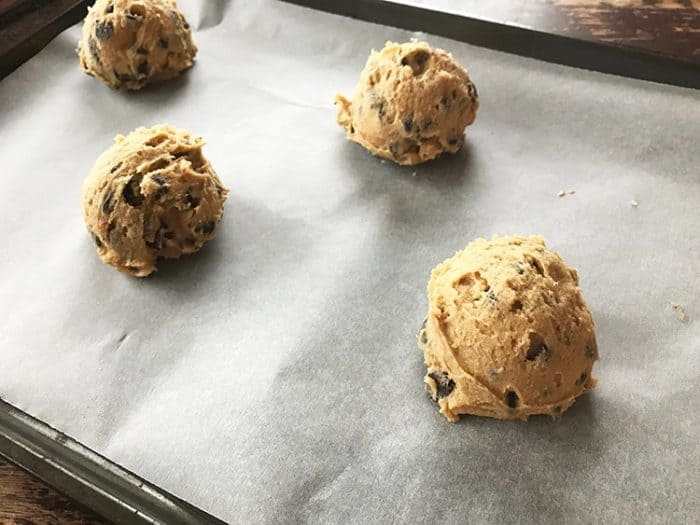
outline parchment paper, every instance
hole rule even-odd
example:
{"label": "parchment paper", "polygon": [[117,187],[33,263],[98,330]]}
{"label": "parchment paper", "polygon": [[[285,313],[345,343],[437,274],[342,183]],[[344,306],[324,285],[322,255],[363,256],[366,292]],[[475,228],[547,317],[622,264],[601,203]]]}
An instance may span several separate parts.
{"label": "parchment paper", "polygon": [[[121,464],[225,520],[242,523],[429,523],[696,522],[699,515],[700,275],[700,94],[694,91],[567,68],[269,1],[182,1],[200,50],[195,68],[172,83],[138,93],[113,92],[81,72],[74,51],[80,28],[74,26],[0,84],[2,184],[0,273],[0,396]],[[458,424],[448,423],[423,391],[423,360],[414,338],[427,310],[425,287],[432,267],[475,238],[495,234],[540,234],[580,273],[583,292],[594,314],[602,360],[593,371],[601,383],[558,421],[539,416],[525,423],[466,417]],[[206,137],[205,153],[232,192],[217,239],[195,256],[163,264],[159,273],[140,281],[101,264],[82,221],[79,196],[83,179],[115,134],[166,121]],[[371,47],[418,36],[449,50],[469,69],[481,94],[481,108],[461,154],[418,167],[402,168],[378,160],[347,140],[334,122],[333,93],[351,93]],[[689,321],[678,320],[671,303],[683,305]]]}

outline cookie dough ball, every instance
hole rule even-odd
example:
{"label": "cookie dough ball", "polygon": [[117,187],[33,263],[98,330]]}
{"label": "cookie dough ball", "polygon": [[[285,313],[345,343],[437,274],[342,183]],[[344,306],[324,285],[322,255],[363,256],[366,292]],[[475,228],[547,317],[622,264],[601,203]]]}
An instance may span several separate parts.
{"label": "cookie dough ball", "polygon": [[591,375],[592,367],[598,356],[593,320],[581,294],[577,273],[565,263],[557,253],[548,250],[542,237],[494,237],[490,242],[479,238],[434,269],[428,286],[429,312],[424,327],[419,334],[419,344],[423,350],[427,371],[425,381],[428,391],[449,421],[457,421],[461,413],[504,419],[525,419],[534,414],[549,414],[556,417],[573,404],[577,396],[594,387],[596,382]]}
{"label": "cookie dough ball", "polygon": [[82,67],[86,73],[99,79],[114,89],[124,88],[137,91],[150,82],[172,78],[192,66],[197,49],[193,42],[190,27],[174,0],[97,0],[89,10],[83,26],[82,37],[77,49]]}
{"label": "cookie dough ball", "polygon": [[203,139],[166,125],[159,125],[152,128],[138,128],[127,136],[117,135],[114,145],[99,157],[84,183],[82,198],[84,219],[97,247],[98,254],[104,262],[123,272],[142,277],[155,271],[158,257],[175,258],[198,251],[205,243],[214,237],[217,224],[221,218],[228,191],[223,185],[202,152]]}
{"label": "cookie dough ball", "polygon": [[450,54],[440,49],[434,49],[424,42],[414,42],[399,44],[388,42],[380,52],[372,51],[351,101],[340,95],[336,95],[337,122],[345,128],[348,138],[362,145],[373,154],[406,165],[413,165],[433,159],[444,152],[455,153],[463,146],[465,128],[474,121],[478,107],[477,91],[466,71],[457,64]]}

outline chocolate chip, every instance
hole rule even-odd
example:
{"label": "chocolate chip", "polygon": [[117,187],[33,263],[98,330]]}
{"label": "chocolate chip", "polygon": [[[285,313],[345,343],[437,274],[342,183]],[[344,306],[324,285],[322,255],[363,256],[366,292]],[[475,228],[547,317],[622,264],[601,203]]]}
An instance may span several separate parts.
{"label": "chocolate chip", "polygon": [[120,73],[115,69],[113,69],[113,72],[116,79],[120,82],[129,82],[135,79],[132,75]]}
{"label": "chocolate chip", "polygon": [[138,55],[139,54],[144,55],[148,54],[148,49],[144,47],[140,46],[141,47],[138,47],[136,51]]}
{"label": "chocolate chip", "polygon": [[200,201],[201,200],[195,197],[188,191],[185,196],[185,202],[188,204],[190,208],[195,208],[199,205]]}
{"label": "chocolate chip", "polygon": [[114,192],[110,190],[105,196],[101,208],[103,213],[106,214],[111,213],[114,207]]}
{"label": "chocolate chip", "polygon": [[404,129],[407,133],[411,131],[413,124],[413,116],[409,115],[403,118],[402,122]]}
{"label": "chocolate chip", "polygon": [[147,61],[144,61],[139,64],[137,68],[137,73],[140,75],[144,75],[144,76],[148,75],[150,70],[149,65]]}
{"label": "chocolate chip", "polygon": [[96,63],[100,65],[102,64],[101,59],[99,53],[98,45],[95,39],[91,35],[88,40],[88,45],[90,53],[93,59]]}
{"label": "chocolate chip", "polygon": [[471,99],[474,101],[478,98],[478,93],[475,85],[471,82],[469,82],[467,87],[468,93]]}
{"label": "chocolate chip", "polygon": [[137,16],[143,18],[146,14],[146,7],[140,4],[134,3],[129,9],[129,13],[135,16]]}
{"label": "chocolate chip", "polygon": [[109,3],[106,8],[105,11],[106,14],[110,14],[113,13],[114,9],[114,5],[111,3]]}
{"label": "chocolate chip", "polygon": [[587,379],[587,373],[585,372],[580,375],[580,377],[575,381],[576,386],[580,386],[584,384]]}
{"label": "chocolate chip", "polygon": [[385,100],[383,99],[379,99],[369,105],[371,109],[375,109],[377,111],[378,117],[382,121],[385,116],[386,112],[385,111]]}
{"label": "chocolate chip", "polygon": [[122,166],[122,162],[119,162],[113,166],[110,170],[110,173],[114,173],[115,172]]}
{"label": "chocolate chip", "polygon": [[529,262],[530,262],[530,264],[535,270],[538,274],[543,276],[544,274],[544,270],[542,265],[539,260],[535,258],[531,258]]}
{"label": "chocolate chip", "polygon": [[352,135],[355,131],[355,130],[353,125],[350,125],[350,132]]}
{"label": "chocolate chip", "polygon": [[183,25],[184,29],[189,29],[190,27],[190,25],[185,21]]}
{"label": "chocolate chip", "polygon": [[586,344],[585,350],[585,354],[588,359],[591,360],[595,360],[597,356],[597,346],[594,340]]}
{"label": "chocolate chip", "polygon": [[422,329],[420,339],[421,344],[426,345],[427,345],[428,341],[427,333],[424,329],[423,331]]}
{"label": "chocolate chip", "polygon": [[433,379],[437,386],[437,399],[443,398],[449,396],[454,389],[455,388],[455,384],[453,380],[449,378],[448,372],[436,373],[438,372],[429,373],[429,377]]}
{"label": "chocolate chip", "polygon": [[397,142],[391,142],[389,145],[389,149],[393,157],[396,158],[399,156],[399,143]]}
{"label": "chocolate chip", "polygon": [[523,303],[519,300],[516,299],[511,305],[510,311],[513,312],[521,310],[523,307]]}
{"label": "chocolate chip", "polygon": [[428,53],[424,51],[419,51],[421,52],[416,53],[415,58],[416,62],[423,64],[428,61],[429,57]]}
{"label": "chocolate chip", "polygon": [[123,197],[126,203],[134,207],[140,206],[144,202],[144,197],[140,190],[140,179],[133,177],[129,181],[124,187],[123,192]]}
{"label": "chocolate chip", "polygon": [[96,24],[95,35],[99,40],[103,41],[107,40],[113,36],[114,30],[113,25],[111,21],[101,21]]}
{"label": "chocolate chip", "polygon": [[505,399],[506,403],[509,408],[513,409],[517,408],[519,401],[519,397],[516,392],[512,390],[508,390],[505,395]]}
{"label": "chocolate chip", "polygon": [[489,288],[486,292],[486,296],[491,303],[494,304],[498,303],[498,300],[493,290]]}
{"label": "chocolate chip", "polygon": [[167,49],[169,45],[168,39],[162,37],[158,39],[158,44],[161,49]]}
{"label": "chocolate chip", "polygon": [[97,247],[100,248],[104,245],[103,244],[99,237],[97,235],[93,234],[93,239]]}
{"label": "chocolate chip", "polygon": [[146,245],[151,248],[156,250],[160,250],[163,246],[163,242],[165,238],[165,231],[161,223],[161,227],[157,230],[153,241],[146,241]]}
{"label": "chocolate chip", "polygon": [[540,359],[545,361],[549,359],[550,355],[550,351],[546,344],[540,341],[536,337],[530,336],[530,346],[526,354],[526,361],[534,361]]}
{"label": "chocolate chip", "polygon": [[207,223],[200,224],[195,228],[195,232],[198,233],[207,235],[213,233],[216,225],[215,221],[211,221]]}
{"label": "chocolate chip", "polygon": [[412,70],[414,75],[420,75],[425,71],[426,67],[429,57],[429,53],[422,50],[410,53],[402,58],[401,63],[402,66],[410,66]]}

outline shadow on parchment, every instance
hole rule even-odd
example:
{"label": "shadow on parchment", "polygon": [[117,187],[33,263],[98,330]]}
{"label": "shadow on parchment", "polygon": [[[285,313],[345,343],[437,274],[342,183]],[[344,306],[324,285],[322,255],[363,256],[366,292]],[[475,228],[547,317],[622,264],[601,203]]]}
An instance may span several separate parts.
{"label": "shadow on parchment", "polygon": [[158,271],[143,280],[146,287],[168,288],[188,298],[204,294],[216,301],[217,296],[228,295],[233,299],[242,291],[269,273],[277,271],[280,263],[279,255],[275,257],[270,255],[280,253],[281,247],[293,247],[296,254],[295,263],[303,263],[303,255],[311,252],[309,248],[313,240],[311,236],[303,237],[302,233],[306,231],[301,225],[302,221],[277,214],[258,202],[246,201],[230,193],[224,208],[224,215],[217,227],[218,231],[216,237],[205,245],[199,252],[176,259],[161,259],[158,263]]}
{"label": "shadow on parchment", "polygon": [[399,181],[417,187],[429,187],[442,191],[451,191],[469,181],[476,155],[473,146],[467,138],[463,147],[455,154],[446,154],[425,163],[413,166],[401,166],[390,161],[372,155],[361,146],[348,140],[346,144],[340,149],[341,155],[340,163],[353,166],[352,174],[370,189],[391,191],[394,189],[388,184],[395,184]]}
{"label": "shadow on parchment", "polygon": [[455,210],[462,210],[471,197],[477,172],[478,156],[473,145],[467,142],[461,150],[453,155],[445,155],[424,164],[413,166],[402,166],[373,156],[358,144],[348,141],[339,150],[339,164],[348,167],[343,171],[358,182],[355,191],[344,199],[339,208],[371,207],[384,210],[385,220],[384,227],[388,236],[402,230],[411,229],[411,238],[418,239],[435,224],[455,219]]}
{"label": "shadow on parchment", "polygon": [[[525,523],[566,522],[567,509],[577,509],[582,485],[590,476],[593,469],[603,461],[608,445],[596,405],[600,401],[594,392],[583,396],[556,421],[549,416],[533,416],[527,421],[504,421],[472,416],[462,416],[459,423],[435,433],[452,442],[449,448],[454,472],[472,473],[465,476],[455,475],[453,483],[463,490],[474,489],[474,484],[480,485],[491,494],[494,515],[508,516],[514,508],[520,509],[520,519]],[[552,496],[557,493],[557,505],[552,505]],[[451,498],[457,498],[460,490],[455,490]]]}

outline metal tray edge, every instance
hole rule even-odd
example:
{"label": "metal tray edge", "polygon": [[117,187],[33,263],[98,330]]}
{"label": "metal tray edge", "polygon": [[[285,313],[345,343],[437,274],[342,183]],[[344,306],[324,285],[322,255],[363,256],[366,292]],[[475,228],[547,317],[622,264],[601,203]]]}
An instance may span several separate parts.
{"label": "metal tray edge", "polygon": [[9,460],[106,519],[116,523],[150,524],[155,523],[180,524],[223,524],[224,522],[150,483],[95,452],[72,438],[22,411],[0,398],[0,454]]}

